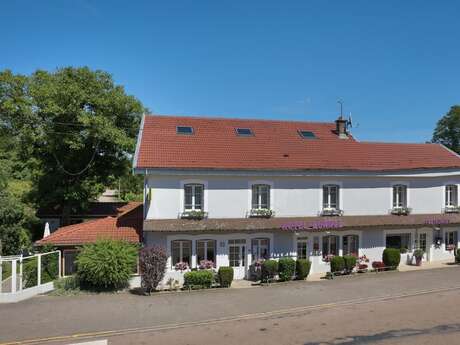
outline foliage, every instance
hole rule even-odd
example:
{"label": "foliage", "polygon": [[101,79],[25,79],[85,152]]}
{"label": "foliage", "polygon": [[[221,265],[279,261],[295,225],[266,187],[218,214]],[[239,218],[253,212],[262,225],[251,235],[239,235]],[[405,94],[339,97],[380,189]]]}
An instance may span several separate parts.
{"label": "foliage", "polygon": [[339,256],[334,256],[330,261],[331,268],[331,272],[335,273],[338,272],[342,272],[345,268],[345,261],[343,257]]}
{"label": "foliage", "polygon": [[460,106],[456,105],[451,107],[448,113],[439,120],[435,129],[433,135],[432,141],[436,143],[440,143],[444,145],[455,152],[460,153]]}
{"label": "foliage", "polygon": [[257,209],[259,208],[252,208],[250,212],[250,216],[253,217],[269,218],[273,215],[273,211],[270,209],[263,208]]}
{"label": "foliage", "polygon": [[266,260],[262,263],[261,270],[261,281],[263,282],[267,282],[275,277],[278,272],[278,261],[274,260]]}
{"label": "foliage", "polygon": [[149,294],[153,291],[155,291],[158,285],[163,279],[165,274],[167,261],[168,257],[164,248],[156,246],[150,247],[145,247],[140,250],[139,257],[139,262],[141,277],[141,285]]}
{"label": "foliage", "polygon": [[456,263],[460,263],[460,249],[457,249],[455,257],[455,261]]}
{"label": "foliage", "polygon": [[218,277],[219,283],[221,287],[230,287],[233,280],[234,274],[233,267],[221,266],[218,271]]}
{"label": "foliage", "polygon": [[203,270],[199,271],[194,271],[188,272],[184,274],[184,287],[187,288],[209,288],[212,286],[213,280],[213,275],[212,271],[206,270]]}
{"label": "foliage", "polygon": [[385,268],[385,263],[381,261],[376,261],[372,262],[372,267],[377,271],[383,271]]}
{"label": "foliage", "polygon": [[[44,284],[53,281],[58,278],[59,268],[59,253],[53,253],[51,254],[41,256],[41,263],[40,267],[41,273],[41,284]],[[35,286],[38,284],[38,258],[34,256],[23,261],[23,282],[24,288],[27,288]]]}
{"label": "foliage", "polygon": [[304,259],[298,259],[296,262],[296,277],[301,280],[306,279],[310,272],[311,264],[312,263],[308,260]]}
{"label": "foliage", "polygon": [[418,249],[414,251],[413,256],[417,259],[422,259],[424,254],[424,251],[420,249]]}
{"label": "foliage", "polygon": [[386,267],[397,268],[399,265],[401,257],[400,254],[400,250],[392,248],[387,248],[383,251],[382,260]]}
{"label": "foliage", "polygon": [[73,275],[74,276],[70,276],[58,279],[54,281],[54,291],[51,293],[54,295],[73,295],[78,294],[81,292],[80,287],[80,282],[77,276]]}
{"label": "foliage", "polygon": [[83,246],[78,255],[76,261],[78,278],[82,284],[86,285],[91,288],[100,289],[118,289],[127,286],[137,260],[137,247],[127,242],[111,240],[99,240],[94,243]]}
{"label": "foliage", "polygon": [[294,259],[290,258],[280,258],[278,262],[278,269],[279,279],[282,281],[287,281],[292,280],[295,274],[296,268],[296,262]]}
{"label": "foliage", "polygon": [[199,269],[210,269],[214,268],[214,262],[211,260],[201,260],[199,264]]}
{"label": "foliage", "polygon": [[352,255],[347,255],[343,256],[345,266],[345,270],[349,272],[350,272],[353,270],[357,263],[357,257]]}

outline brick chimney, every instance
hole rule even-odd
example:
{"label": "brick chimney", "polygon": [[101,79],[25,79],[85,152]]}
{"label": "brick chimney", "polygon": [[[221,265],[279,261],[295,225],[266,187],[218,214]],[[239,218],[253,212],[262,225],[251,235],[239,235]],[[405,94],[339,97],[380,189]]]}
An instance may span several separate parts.
{"label": "brick chimney", "polygon": [[343,116],[339,116],[339,118],[335,121],[336,125],[336,132],[338,135],[340,139],[348,139],[347,126],[347,120],[344,119]]}

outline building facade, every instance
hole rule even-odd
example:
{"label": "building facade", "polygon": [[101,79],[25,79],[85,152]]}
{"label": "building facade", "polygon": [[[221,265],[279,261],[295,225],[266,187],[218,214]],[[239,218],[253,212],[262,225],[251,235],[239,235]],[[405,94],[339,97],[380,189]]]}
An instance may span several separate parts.
{"label": "building facade", "polygon": [[233,266],[236,279],[250,278],[253,265],[259,260],[284,257],[305,258],[312,262],[312,272],[326,272],[330,269],[328,259],[333,255],[365,256],[371,261],[382,261],[382,251],[387,247],[401,248],[402,264],[411,264],[413,249],[423,249],[425,261],[441,260],[453,257],[453,250],[457,247],[460,222],[458,203],[458,187],[460,183],[460,158],[443,146],[436,144],[403,144],[358,142],[347,130],[347,122],[341,118],[331,123],[323,123],[153,116],[145,116],[140,130],[134,165],[135,173],[144,174],[144,244],[165,246],[168,254],[168,275],[179,279],[184,268],[196,268],[211,262],[216,267]]}

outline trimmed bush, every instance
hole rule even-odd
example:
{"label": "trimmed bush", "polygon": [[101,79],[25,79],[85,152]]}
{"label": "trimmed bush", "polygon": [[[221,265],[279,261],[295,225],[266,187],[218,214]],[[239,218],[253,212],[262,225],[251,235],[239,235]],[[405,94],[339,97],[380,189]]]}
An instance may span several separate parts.
{"label": "trimmed bush", "polygon": [[268,282],[269,280],[274,278],[278,272],[278,261],[274,260],[266,260],[262,263],[261,270],[261,281],[264,282]]}
{"label": "trimmed bush", "polygon": [[155,291],[158,285],[163,279],[165,274],[167,261],[168,257],[164,248],[157,246],[150,247],[145,247],[140,250],[139,257],[139,265],[141,277],[141,285],[149,295],[153,291]]}
{"label": "trimmed bush", "polygon": [[455,257],[455,261],[456,263],[460,263],[460,249],[457,249]]}
{"label": "trimmed bush", "polygon": [[400,250],[392,248],[387,248],[383,251],[382,260],[386,267],[391,267],[395,269],[399,266],[401,257],[400,254]]}
{"label": "trimmed bush", "polygon": [[282,281],[287,281],[292,280],[295,274],[296,268],[296,263],[294,259],[290,258],[280,258],[278,262],[278,269],[279,279]]}
{"label": "trimmed bush", "polygon": [[339,256],[335,256],[330,259],[331,272],[333,272],[334,273],[343,271],[345,268],[345,261],[343,257]]}
{"label": "trimmed bush", "polygon": [[218,280],[221,287],[226,287],[224,288],[230,287],[233,280],[234,274],[233,268],[231,267],[227,267],[223,266],[219,268],[218,273]]}
{"label": "trimmed bush", "polygon": [[300,259],[296,261],[296,278],[300,280],[306,279],[309,274],[311,266],[311,262],[307,260],[303,259]]}
{"label": "trimmed bush", "polygon": [[105,240],[99,240],[94,243],[83,246],[77,257],[77,272],[78,278],[82,284],[86,287],[98,289],[119,289],[127,286],[137,260],[137,247],[125,241]]}
{"label": "trimmed bush", "polygon": [[354,268],[355,267],[357,262],[357,258],[354,256],[350,255],[347,255],[343,256],[346,271],[351,272]]}
{"label": "trimmed bush", "polygon": [[188,272],[184,274],[184,287],[187,288],[209,288],[212,286],[213,280],[213,272],[209,270],[201,270],[199,271],[194,271]]}

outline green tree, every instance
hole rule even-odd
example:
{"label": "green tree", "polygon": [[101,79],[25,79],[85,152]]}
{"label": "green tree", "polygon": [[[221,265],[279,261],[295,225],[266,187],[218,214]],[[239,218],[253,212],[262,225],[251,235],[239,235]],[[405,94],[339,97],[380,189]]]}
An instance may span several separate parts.
{"label": "green tree", "polygon": [[436,143],[440,143],[444,145],[455,152],[460,153],[460,106],[456,105],[451,107],[450,111],[438,121],[436,128],[435,128],[432,141]]}
{"label": "green tree", "polygon": [[35,157],[27,160],[28,166],[31,170],[32,189],[31,196],[38,206],[50,207],[61,207],[63,211],[64,223],[72,210],[84,209],[88,201],[100,195],[113,181],[129,174],[132,154],[143,108],[141,103],[135,98],[126,94],[122,86],[115,85],[111,75],[99,70],[93,71],[86,67],[78,68],[67,67],[51,72],[39,70],[30,76],[14,75],[10,70],[0,72],[0,127],[9,131],[20,143],[22,157]]}

